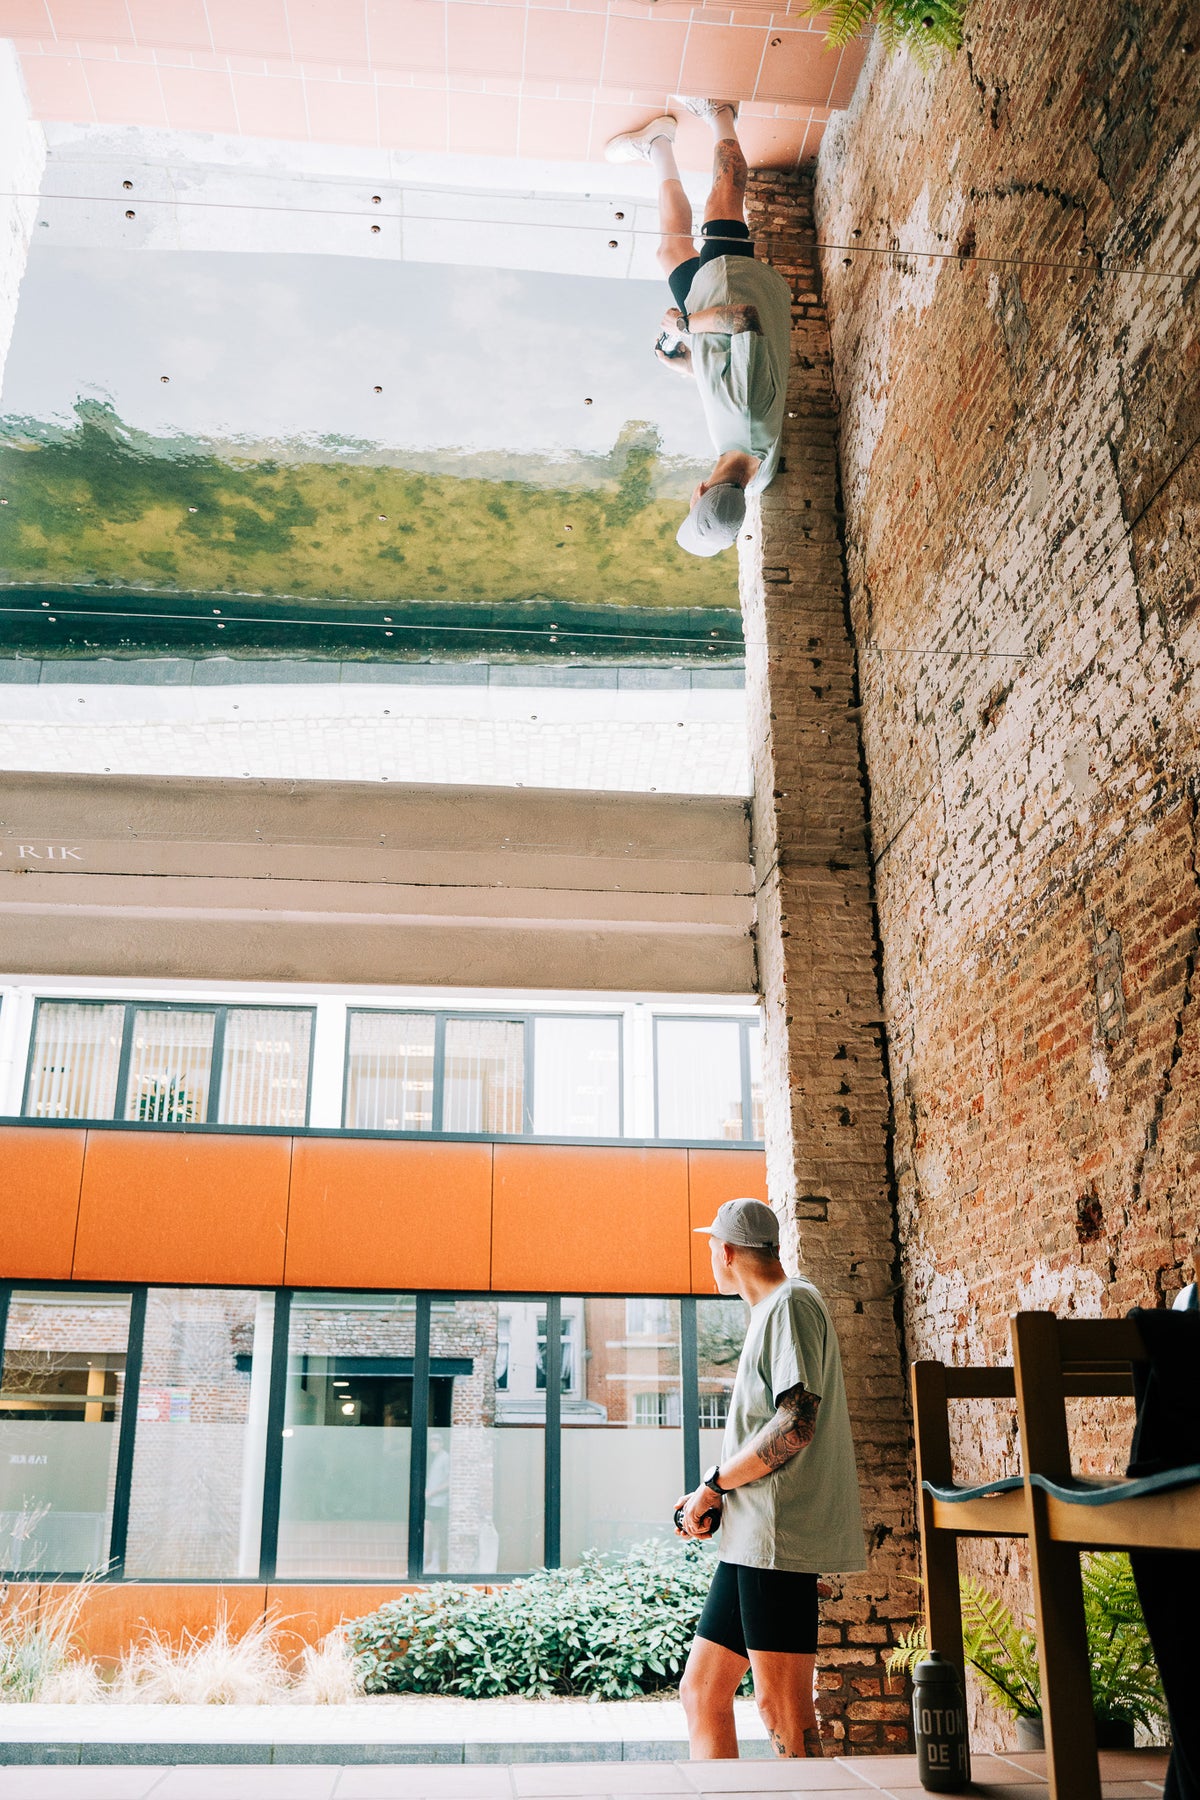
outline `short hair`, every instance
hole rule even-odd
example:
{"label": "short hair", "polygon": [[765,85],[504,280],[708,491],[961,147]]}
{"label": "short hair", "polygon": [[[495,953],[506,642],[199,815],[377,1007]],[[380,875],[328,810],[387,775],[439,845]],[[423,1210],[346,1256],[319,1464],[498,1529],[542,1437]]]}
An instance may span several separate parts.
{"label": "short hair", "polygon": [[767,1246],[763,1247],[730,1245],[730,1248],[734,1250],[738,1256],[745,1258],[760,1268],[768,1268],[781,1260],[778,1246]]}

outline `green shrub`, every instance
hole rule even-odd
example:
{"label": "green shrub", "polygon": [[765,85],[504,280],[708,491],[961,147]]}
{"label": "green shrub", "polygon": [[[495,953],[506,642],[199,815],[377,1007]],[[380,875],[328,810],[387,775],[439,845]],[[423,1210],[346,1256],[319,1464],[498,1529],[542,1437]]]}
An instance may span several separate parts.
{"label": "green shrub", "polygon": [[715,1566],[715,1552],[701,1544],[674,1545],[649,1542],[619,1557],[586,1552],[578,1568],[543,1571],[491,1590],[446,1582],[399,1598],[345,1628],[360,1682],[368,1693],[434,1693],[481,1697],[518,1694],[532,1696],[585,1694],[610,1699],[631,1698],[677,1685]]}

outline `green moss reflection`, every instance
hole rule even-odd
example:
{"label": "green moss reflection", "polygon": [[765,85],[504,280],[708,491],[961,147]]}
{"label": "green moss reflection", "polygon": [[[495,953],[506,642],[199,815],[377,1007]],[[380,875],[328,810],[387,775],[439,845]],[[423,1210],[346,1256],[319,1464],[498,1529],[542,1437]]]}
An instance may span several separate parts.
{"label": "green moss reflection", "polygon": [[28,421],[0,421],[0,577],[7,584],[73,585],[86,582],[194,594],[222,592],[379,605],[446,601],[502,606],[534,600],[654,608],[736,607],[736,563],[732,557],[700,562],[681,553],[673,541],[682,510],[680,469],[665,469],[651,428],[628,425],[609,458],[538,465],[535,480],[380,465],[360,446],[351,461],[321,450],[274,458],[137,435],[104,403],[80,401],[71,425],[55,428]]}

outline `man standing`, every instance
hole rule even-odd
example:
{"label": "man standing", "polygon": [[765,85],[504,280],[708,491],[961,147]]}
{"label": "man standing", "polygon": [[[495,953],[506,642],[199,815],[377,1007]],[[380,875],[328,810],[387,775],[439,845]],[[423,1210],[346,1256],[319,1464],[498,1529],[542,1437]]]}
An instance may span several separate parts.
{"label": "man standing", "polygon": [[717,459],[709,476],[694,489],[690,510],[676,537],[681,547],[695,555],[712,556],[735,543],[745,516],[747,494],[763,490],[776,474],[785,408],[791,332],[791,291],[782,276],[758,259],[743,216],[747,166],[736,135],[737,106],[734,102],[680,96],[680,103],[709,124],[714,136],[713,185],[706,204],[699,253],[694,240],[692,211],[674,157],[675,117],[663,114],[642,129],[612,138],[605,150],[610,162],[648,161],[658,177],[661,238],[657,257],[677,304],[665,313],[662,325],[680,341],[674,355],[658,347],[659,360],[695,379]]}
{"label": "man standing", "polygon": [[720,1559],[681,1683],[693,1760],[738,1757],[733,1700],[748,1665],[753,1673],[755,1699],[773,1745],[780,1756],[822,1755],[813,1697],[819,1571],[853,1572],[866,1567],[856,1468],[836,1332],[819,1292],[807,1279],[787,1277],[779,1259],[778,1222],[770,1206],[743,1197],[724,1202],[707,1231],[718,1293],[740,1295],[751,1310],[738,1364],[719,1464],[708,1470],[696,1492],[680,1501],[681,1536],[704,1539],[720,1528]]}

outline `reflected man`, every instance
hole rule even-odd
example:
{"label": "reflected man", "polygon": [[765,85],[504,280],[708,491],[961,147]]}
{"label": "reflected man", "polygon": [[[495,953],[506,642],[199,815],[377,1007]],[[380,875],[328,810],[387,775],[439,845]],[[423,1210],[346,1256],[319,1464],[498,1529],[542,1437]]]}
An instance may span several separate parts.
{"label": "reflected man", "polygon": [[706,203],[699,250],[696,245],[691,204],[682,183],[674,155],[675,117],[665,113],[640,130],[611,139],[605,151],[610,162],[647,161],[659,180],[660,238],[658,260],[677,303],[666,311],[656,354],[667,366],[695,379],[717,459],[708,477],[697,485],[676,541],[692,555],[712,556],[734,544],[744,520],[747,494],[765,489],[777,471],[785,408],[791,327],[791,291],[782,276],[758,259],[743,215],[747,167],[736,133],[737,106],[735,102],[679,96],[679,103],[708,123],[714,136],[713,184]]}

